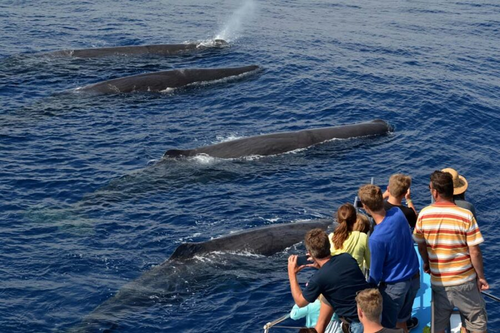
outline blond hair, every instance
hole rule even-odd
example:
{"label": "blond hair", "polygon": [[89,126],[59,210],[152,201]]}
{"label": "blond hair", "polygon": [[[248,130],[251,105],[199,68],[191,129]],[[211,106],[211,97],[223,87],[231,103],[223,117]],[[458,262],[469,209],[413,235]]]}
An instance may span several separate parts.
{"label": "blond hair", "polygon": [[369,289],[365,289],[361,291],[356,295],[356,299],[357,305],[361,310],[366,318],[371,322],[380,323],[383,305],[383,300],[382,296],[380,292],[377,288],[371,288]]}
{"label": "blond hair", "polygon": [[358,196],[361,202],[373,212],[379,211],[383,209],[383,198],[381,190],[377,185],[368,184],[360,187],[358,192]]}
{"label": "blond hair", "polygon": [[370,222],[367,216],[361,213],[359,213],[358,212],[356,221],[353,227],[353,231],[358,231],[363,233],[367,233],[369,232],[371,227]]}
{"label": "blond hair", "polygon": [[390,177],[388,187],[389,193],[394,197],[398,198],[406,194],[411,185],[411,178],[412,177],[401,174],[395,174]]}

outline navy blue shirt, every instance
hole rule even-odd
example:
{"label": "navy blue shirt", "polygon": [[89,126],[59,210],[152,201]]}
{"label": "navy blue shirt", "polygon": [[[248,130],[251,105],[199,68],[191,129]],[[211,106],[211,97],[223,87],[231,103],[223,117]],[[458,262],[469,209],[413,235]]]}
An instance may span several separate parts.
{"label": "navy blue shirt", "polygon": [[399,208],[395,207],[386,212],[386,216],[377,226],[369,239],[369,244],[371,255],[370,278],[370,282],[377,284],[381,282],[392,283],[406,281],[415,275],[419,270],[419,265],[417,255],[415,250],[410,227],[402,211]]}
{"label": "navy blue shirt", "polygon": [[338,315],[352,320],[359,321],[357,314],[357,308],[355,298],[357,292],[373,286],[366,282],[365,278],[359,267],[358,262],[349,254],[344,253],[334,256],[319,269],[311,278],[302,294],[308,302],[313,303],[322,293],[325,298],[332,306]]}

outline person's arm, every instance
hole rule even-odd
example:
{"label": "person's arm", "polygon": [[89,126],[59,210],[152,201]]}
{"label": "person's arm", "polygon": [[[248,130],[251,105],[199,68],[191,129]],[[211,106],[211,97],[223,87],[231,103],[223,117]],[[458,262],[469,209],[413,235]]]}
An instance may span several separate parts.
{"label": "person's arm", "polygon": [[480,251],[479,245],[468,246],[472,264],[476,272],[477,276],[477,282],[479,291],[483,290],[487,290],[489,289],[489,285],[484,276],[483,261],[481,250]]}
{"label": "person's arm", "polygon": [[418,250],[422,259],[423,268],[424,272],[430,274],[430,267],[426,241],[424,235],[422,231],[422,216],[420,216],[417,220],[413,234],[413,240],[417,243],[418,247]]}
{"label": "person's arm", "polygon": [[369,239],[370,238],[366,237],[366,241],[365,250],[364,254],[365,268],[368,269],[370,268],[371,260],[371,255],[369,245]]}
{"label": "person's arm", "polygon": [[370,282],[377,285],[381,282],[383,275],[383,267],[385,255],[385,252],[383,248],[383,245],[373,239],[369,241],[369,246],[371,254],[370,277]]}
{"label": "person's arm", "polygon": [[297,266],[297,255],[291,255],[288,260],[288,272],[292,296],[296,304],[300,307],[306,306],[309,302],[303,297],[302,292],[297,279],[297,273],[306,266]]}
{"label": "person's arm", "polygon": [[383,200],[384,200],[388,199],[390,195],[388,187],[387,188],[386,190],[383,194]]}
{"label": "person's arm", "polygon": [[299,306],[295,304],[292,309],[290,313],[290,318],[294,320],[298,320],[298,319],[306,317],[306,316],[308,313],[308,306],[303,307],[299,307]]}
{"label": "person's arm", "polygon": [[429,261],[427,250],[427,246],[425,242],[426,241],[422,242],[418,242],[418,248],[420,255],[422,259],[423,267],[424,272],[430,274],[430,270]]}
{"label": "person's arm", "polygon": [[410,189],[408,189],[406,194],[405,195],[405,199],[408,207],[412,209],[417,217],[418,214],[417,211],[415,207],[411,198],[411,193]]}
{"label": "person's arm", "polygon": [[334,310],[332,306],[323,301],[321,303],[320,312],[317,323],[315,327],[316,331],[319,333],[323,333],[328,325],[334,312]]}

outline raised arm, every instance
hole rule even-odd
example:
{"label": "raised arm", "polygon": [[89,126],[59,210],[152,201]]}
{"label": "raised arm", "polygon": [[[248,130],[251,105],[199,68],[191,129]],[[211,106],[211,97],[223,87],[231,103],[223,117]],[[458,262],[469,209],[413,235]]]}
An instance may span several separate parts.
{"label": "raised arm", "polygon": [[411,198],[411,193],[410,189],[408,189],[406,194],[405,195],[405,199],[408,207],[412,209],[414,212],[417,217],[418,215],[417,211],[416,209]]}
{"label": "raised arm", "polygon": [[297,279],[297,274],[303,267],[297,266],[297,255],[291,255],[288,260],[288,272],[292,296],[296,304],[300,307],[306,306],[309,302],[303,297],[301,289]]}

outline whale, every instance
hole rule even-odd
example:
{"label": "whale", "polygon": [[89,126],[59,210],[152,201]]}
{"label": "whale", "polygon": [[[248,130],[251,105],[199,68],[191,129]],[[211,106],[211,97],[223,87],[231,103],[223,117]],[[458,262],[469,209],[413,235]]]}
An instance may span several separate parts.
{"label": "whale", "polygon": [[194,69],[181,69],[148,73],[109,80],[81,87],[76,89],[77,92],[87,92],[99,94],[132,93],[130,92],[160,92],[175,88],[184,87],[196,83],[207,82],[219,80],[232,77],[236,77],[253,72],[261,68],[256,65],[249,65],[249,66],[226,68]]}
{"label": "whale", "polygon": [[[270,256],[301,242],[308,231],[317,228],[325,230],[334,223],[332,219],[316,219],[312,220],[275,224],[245,230],[203,242],[184,243],[179,246],[166,261],[145,272],[141,276],[125,285],[113,296],[97,307],[78,324],[70,328],[68,332],[84,332],[111,331],[119,327],[120,321],[126,319],[129,315],[154,305],[164,299],[176,298],[179,289],[185,289],[188,284],[191,292],[197,288],[196,283],[201,280],[210,282],[214,275],[220,268],[214,267],[215,263],[210,261],[197,259],[212,253],[229,252],[230,255],[237,253],[247,253]],[[231,266],[225,268],[231,271]]]}
{"label": "whale", "polygon": [[221,39],[216,39],[211,43],[197,43],[175,44],[138,45],[96,48],[78,49],[71,49],[51,52],[46,54],[50,56],[63,57],[88,58],[97,58],[111,56],[128,56],[151,55],[155,55],[168,56],[182,54],[197,51],[202,51],[213,48],[218,48],[227,47],[229,44],[225,41]]}
{"label": "whale", "polygon": [[304,130],[298,131],[277,133],[248,137],[238,139],[192,149],[183,150],[175,149],[167,150],[163,156],[164,159],[173,158],[190,157],[198,155],[206,155],[218,158],[238,158],[250,156],[266,156],[279,154],[316,145],[334,139],[343,139],[367,136],[383,135],[392,130],[391,126],[383,120],[377,119],[368,122],[339,126]]}
{"label": "whale", "polygon": [[174,251],[169,260],[183,260],[192,258],[196,255],[217,251],[240,251],[269,256],[274,254],[303,240],[305,233],[314,228],[323,228],[325,231],[328,226],[332,224],[332,220],[326,219],[318,219],[311,221],[303,221],[286,224],[275,224],[236,233],[230,235],[204,242],[192,243],[183,243]]}

